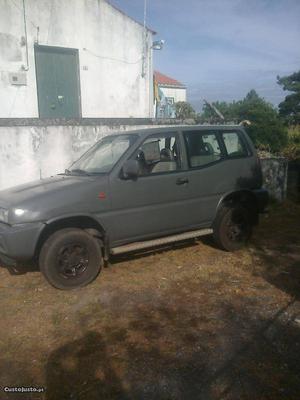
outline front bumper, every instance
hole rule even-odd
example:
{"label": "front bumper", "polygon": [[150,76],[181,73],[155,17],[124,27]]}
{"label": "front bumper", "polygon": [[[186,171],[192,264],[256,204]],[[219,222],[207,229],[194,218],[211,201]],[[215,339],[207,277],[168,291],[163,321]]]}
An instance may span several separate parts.
{"label": "front bumper", "polygon": [[259,189],[253,190],[253,192],[257,200],[257,204],[259,213],[263,213],[265,210],[269,202],[269,194],[267,190],[263,188]]}
{"label": "front bumper", "polygon": [[34,223],[27,223],[15,225],[11,226],[0,222],[0,265],[9,266],[14,266],[16,261],[26,261],[31,260],[34,256],[36,245],[40,234],[44,226],[44,224],[40,222]]}

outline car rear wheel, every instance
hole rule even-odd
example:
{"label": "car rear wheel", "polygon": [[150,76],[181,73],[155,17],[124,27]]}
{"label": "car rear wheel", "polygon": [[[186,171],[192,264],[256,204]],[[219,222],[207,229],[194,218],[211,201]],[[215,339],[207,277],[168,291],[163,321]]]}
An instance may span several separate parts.
{"label": "car rear wheel", "polygon": [[85,286],[96,278],[100,271],[103,263],[101,249],[96,240],[89,234],[81,229],[73,228],[68,228],[57,231],[48,238],[42,247],[39,258],[39,265],[42,273],[50,284],[59,289],[72,289]]}
{"label": "car rear wheel", "polygon": [[234,251],[239,249],[243,247],[247,242],[251,236],[252,232],[252,225],[250,216],[246,209],[242,205],[236,204],[231,205],[224,205],[218,213],[214,223],[213,229],[213,233],[214,239],[218,246],[223,249],[229,251]]}

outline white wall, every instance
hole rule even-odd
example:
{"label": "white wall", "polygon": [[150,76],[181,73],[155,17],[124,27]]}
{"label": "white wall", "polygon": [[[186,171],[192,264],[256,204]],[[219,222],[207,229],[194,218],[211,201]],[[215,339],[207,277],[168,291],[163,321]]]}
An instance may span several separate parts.
{"label": "white wall", "polygon": [[168,88],[160,86],[160,88],[166,97],[172,97],[174,98],[174,102],[182,101],[186,101],[187,98],[186,93],[186,88]]}
{"label": "white wall", "polygon": [[[45,178],[63,171],[70,166],[71,163],[77,159],[90,147],[104,136],[115,131],[123,131],[153,127],[153,125],[103,125],[99,126],[49,126],[45,127],[37,126],[0,127],[0,190],[41,178],[40,174]],[[287,163],[285,159],[261,159],[264,182],[264,186],[269,190],[272,196],[281,201],[285,197],[287,177]]]}
{"label": "white wall", "polygon": [[[152,51],[152,33],[147,31],[146,77],[141,76],[142,69],[143,27],[103,0],[25,0],[27,20],[29,63],[26,86],[14,86],[9,83],[9,72],[21,72],[22,65],[26,65],[26,46],[20,42],[24,36],[23,5],[22,0],[0,0],[0,118],[27,117],[38,117],[38,110],[34,55],[34,44],[37,39],[40,45],[56,46],[74,48],[79,50],[82,117],[153,117],[153,88]],[[39,25],[39,36],[36,32]]]}
{"label": "white wall", "polygon": [[136,126],[128,125],[113,125],[109,126],[102,125],[100,126],[50,126],[44,127],[38,126],[32,127],[28,126],[6,127],[0,127],[0,190],[40,178],[40,173],[44,178],[62,172],[69,167],[71,163],[77,159],[90,147],[104,136],[116,131],[123,131],[153,127],[153,125],[140,125]]}

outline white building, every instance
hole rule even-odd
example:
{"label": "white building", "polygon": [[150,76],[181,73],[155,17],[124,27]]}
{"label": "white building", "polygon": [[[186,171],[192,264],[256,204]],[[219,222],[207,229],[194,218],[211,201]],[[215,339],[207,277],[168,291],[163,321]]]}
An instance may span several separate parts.
{"label": "white building", "polygon": [[152,39],[154,32],[148,29],[144,30],[143,26],[113,6],[106,0],[0,0],[0,118],[29,118],[124,117],[153,117],[153,80],[152,57]]}
{"label": "white building", "polygon": [[186,86],[180,82],[170,77],[163,74],[158,71],[154,71],[154,83],[157,91],[156,96],[156,117],[161,118],[175,117],[175,103],[181,101],[186,101],[187,97],[186,90]]}

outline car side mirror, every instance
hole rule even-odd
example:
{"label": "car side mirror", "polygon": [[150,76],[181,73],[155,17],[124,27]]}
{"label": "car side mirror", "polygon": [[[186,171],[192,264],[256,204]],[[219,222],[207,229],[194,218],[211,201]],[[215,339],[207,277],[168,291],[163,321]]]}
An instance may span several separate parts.
{"label": "car side mirror", "polygon": [[138,177],[139,173],[139,164],[137,160],[128,160],[124,163],[122,171],[123,173],[123,178],[126,179],[135,179]]}

